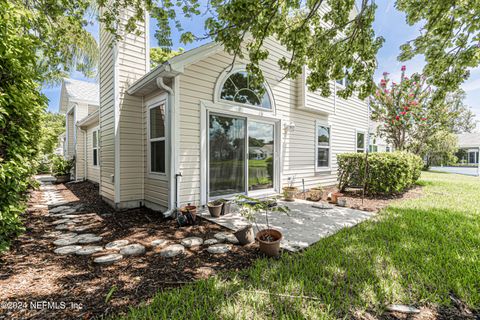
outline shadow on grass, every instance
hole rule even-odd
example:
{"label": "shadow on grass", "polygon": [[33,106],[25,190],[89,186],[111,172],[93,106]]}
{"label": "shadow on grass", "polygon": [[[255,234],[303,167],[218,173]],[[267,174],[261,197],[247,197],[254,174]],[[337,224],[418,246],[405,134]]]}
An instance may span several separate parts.
{"label": "shadow on grass", "polygon": [[234,319],[290,318],[297,319],[352,317],[358,312],[367,311],[377,315],[382,313],[387,303],[403,303],[416,305],[437,304],[442,308],[449,307],[449,295],[451,291],[471,308],[480,305],[479,227],[479,217],[458,211],[393,208],[385,211],[377,221],[370,221],[350,229],[345,229],[333,236],[324,239],[300,254],[283,255],[279,260],[259,260],[250,268],[239,274],[229,274],[219,278],[213,278],[180,288],[159,293],[150,304],[133,309],[126,317],[132,319],[170,318],[175,319],[207,319],[211,318]]}

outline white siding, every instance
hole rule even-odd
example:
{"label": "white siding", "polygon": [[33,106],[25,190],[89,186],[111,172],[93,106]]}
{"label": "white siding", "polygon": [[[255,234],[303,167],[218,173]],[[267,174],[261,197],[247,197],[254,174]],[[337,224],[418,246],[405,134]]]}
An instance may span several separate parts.
{"label": "white siding", "polygon": [[[75,131],[76,129],[76,136],[75,155],[76,161],[75,163],[76,179],[79,180],[85,179],[85,134],[80,128],[76,126]],[[80,121],[85,118],[88,114],[88,105],[84,104],[78,103],[75,108],[76,118],[76,122]]]}
{"label": "white siding", "polygon": [[91,181],[98,183],[99,183],[100,179],[100,166],[94,166],[93,163],[93,131],[98,128],[96,122],[95,124],[88,127],[86,131],[87,133],[87,139],[86,137],[87,143],[87,174],[86,178]]}

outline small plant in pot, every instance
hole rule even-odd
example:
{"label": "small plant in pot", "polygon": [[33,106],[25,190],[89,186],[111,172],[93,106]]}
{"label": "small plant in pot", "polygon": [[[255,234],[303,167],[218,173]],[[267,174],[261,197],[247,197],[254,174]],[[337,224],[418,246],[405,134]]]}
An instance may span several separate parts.
{"label": "small plant in pot", "polygon": [[[259,247],[261,252],[268,256],[278,256],[280,252],[280,243],[283,237],[281,232],[270,227],[268,216],[268,212],[282,212],[288,214],[289,208],[285,206],[279,206],[275,200],[269,199],[259,199],[248,197],[243,195],[239,195],[236,202],[240,208],[240,212],[246,219],[254,224],[258,231],[255,237],[259,243]],[[243,240],[253,242],[253,226],[250,224],[234,233],[241,244]],[[264,212],[265,216],[266,226],[265,230],[260,228],[257,222],[256,213],[260,212]],[[240,239],[243,235],[246,239]]]}
{"label": "small plant in pot", "polygon": [[289,177],[288,179],[288,183],[286,187],[283,187],[283,193],[285,202],[286,201],[293,201],[295,200],[295,196],[298,192],[298,191],[297,187],[294,186],[294,182],[295,178],[293,177]]}
{"label": "small plant in pot", "polygon": [[309,200],[314,201],[320,201],[322,198],[324,190],[322,186],[320,186],[316,187],[310,188],[309,193]]}
{"label": "small plant in pot", "polygon": [[74,166],[74,159],[70,160],[68,160],[60,156],[54,156],[52,159],[52,170],[53,174],[56,178],[56,183],[64,183],[70,181],[70,177],[71,173],[70,173]]}
{"label": "small plant in pot", "polygon": [[223,205],[222,206],[221,215],[229,214],[231,209],[231,201],[227,199],[219,199],[218,201],[222,202]]}
{"label": "small plant in pot", "polygon": [[216,201],[209,202],[207,205],[209,212],[212,217],[220,217],[224,203],[223,202],[219,200],[214,200]]}

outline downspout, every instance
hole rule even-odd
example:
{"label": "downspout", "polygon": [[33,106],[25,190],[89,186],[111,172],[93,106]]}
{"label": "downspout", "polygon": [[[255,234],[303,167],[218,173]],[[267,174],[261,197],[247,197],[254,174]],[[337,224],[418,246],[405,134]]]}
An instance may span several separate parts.
{"label": "downspout", "polygon": [[83,179],[84,181],[88,179],[86,179],[87,173],[87,161],[88,157],[87,150],[87,131],[83,129],[79,129],[82,131],[84,138],[84,159],[83,157],[84,165],[84,175]]}
{"label": "downspout", "polygon": [[[168,163],[169,165],[169,189],[175,191],[174,200],[174,205],[172,202],[170,196],[168,201],[169,205],[167,211],[163,213],[164,217],[168,217],[172,216],[175,212],[177,208],[178,204],[178,175],[172,176],[175,172],[175,159],[173,143],[172,144],[174,123],[172,120],[173,110],[174,109],[175,93],[173,89],[165,84],[163,77],[157,77],[156,82],[158,87],[165,90],[168,94],[168,109],[169,141],[168,147],[169,153]],[[175,187],[171,188],[172,184],[173,176],[175,180]],[[175,81],[175,78],[172,79]]]}

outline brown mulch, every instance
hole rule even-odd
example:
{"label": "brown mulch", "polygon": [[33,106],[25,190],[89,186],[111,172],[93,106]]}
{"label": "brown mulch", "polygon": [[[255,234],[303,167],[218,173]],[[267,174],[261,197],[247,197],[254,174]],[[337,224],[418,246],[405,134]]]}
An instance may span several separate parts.
{"label": "brown mulch", "polygon": [[[179,228],[174,220],[162,218],[160,213],[144,208],[116,212],[98,197],[98,187],[90,182],[76,183],[56,186],[68,200],[73,202],[68,205],[85,204],[81,211],[85,213],[99,213],[92,217],[94,228],[83,233],[93,233],[103,236],[102,244],[119,239],[126,239],[147,246],[147,254],[137,257],[126,257],[121,261],[109,266],[94,265],[92,256],[82,257],[72,255],[62,256],[52,253],[55,248],[51,241],[55,239],[42,237],[46,231],[53,231],[54,227],[49,224],[58,218],[46,216],[47,210],[29,208],[29,214],[25,215],[26,232],[12,243],[12,249],[0,257],[0,318],[43,319],[88,318],[126,311],[129,306],[133,306],[152,297],[157,291],[180,286],[207,277],[220,271],[234,271],[246,268],[260,255],[255,244],[243,247],[233,246],[232,251],[226,254],[214,255],[209,254],[204,246],[186,250],[186,254],[171,258],[164,258],[160,256],[157,249],[151,250],[148,246],[153,239],[166,239],[173,243],[179,243],[181,239],[190,236],[198,236],[204,239],[212,238],[215,233],[228,230],[200,218],[197,225]],[[30,205],[38,203],[41,199],[41,191],[32,191]],[[108,292],[113,292],[109,301],[105,302]],[[47,307],[41,301],[55,302]]]}
{"label": "brown mulch", "polygon": [[[393,202],[401,200],[412,199],[417,198],[422,196],[422,189],[420,186],[416,186],[403,193],[389,196],[367,196],[362,200],[362,190],[346,190],[341,198],[346,199],[346,206],[350,208],[366,211],[377,212],[384,208]],[[323,194],[321,202],[322,201],[328,202],[327,198],[329,193],[333,193],[339,191],[337,187],[333,186],[324,188]],[[308,192],[297,194],[296,198],[308,200],[309,195]]]}

